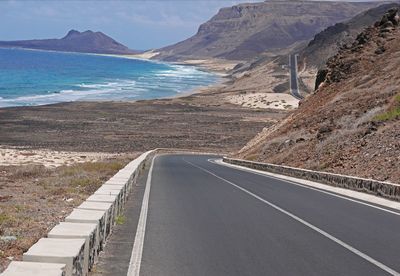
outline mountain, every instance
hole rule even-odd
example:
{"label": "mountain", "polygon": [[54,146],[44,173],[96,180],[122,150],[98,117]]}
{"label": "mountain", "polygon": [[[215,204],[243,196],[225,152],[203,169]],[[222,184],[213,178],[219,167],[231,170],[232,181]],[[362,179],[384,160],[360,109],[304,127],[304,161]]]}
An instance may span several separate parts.
{"label": "mountain", "polygon": [[271,128],[267,128],[251,141],[238,153],[238,157],[272,163],[370,178],[400,183],[400,171],[398,167],[400,160],[400,146],[399,142],[400,122],[400,19],[398,9],[391,9],[382,19],[359,34],[349,47],[341,48],[338,53],[328,61],[325,73],[318,90],[303,101],[299,108],[283,121]]}
{"label": "mountain", "polygon": [[312,41],[308,45],[300,54],[300,60],[308,66],[313,66],[321,69],[325,64],[329,57],[331,57],[337,53],[340,48],[352,43],[358,34],[365,28],[369,26],[382,17],[386,11],[392,8],[400,7],[400,3],[389,3],[373,8],[362,13],[347,21],[338,23],[329,27],[316,35]]}
{"label": "mountain", "polygon": [[348,19],[365,10],[377,6],[379,2],[352,2],[307,1],[272,0],[259,3],[247,3],[221,9],[214,17],[199,27],[197,34],[188,39],[173,45],[157,50],[161,53],[154,58],[168,60],[174,60],[196,58],[221,58],[233,60],[247,60],[265,51],[289,47],[299,42],[310,40],[313,36],[327,27]]}
{"label": "mountain", "polygon": [[97,53],[102,54],[134,54],[139,52],[130,49],[101,32],[94,32],[89,30],[84,32],[80,32],[75,30],[70,30],[66,36],[60,39],[41,39],[17,41],[0,41],[0,47],[11,47],[35,49],[71,52]]}

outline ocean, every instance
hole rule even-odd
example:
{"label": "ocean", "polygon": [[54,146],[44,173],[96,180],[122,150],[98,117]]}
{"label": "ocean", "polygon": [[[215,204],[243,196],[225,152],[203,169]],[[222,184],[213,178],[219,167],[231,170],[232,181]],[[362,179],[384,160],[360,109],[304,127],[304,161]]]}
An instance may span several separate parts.
{"label": "ocean", "polygon": [[150,99],[172,97],[199,87],[209,85],[218,81],[219,77],[214,74],[200,70],[195,67],[119,57],[74,53],[69,53],[0,48],[0,107],[42,105],[62,102],[81,101],[120,101]]}

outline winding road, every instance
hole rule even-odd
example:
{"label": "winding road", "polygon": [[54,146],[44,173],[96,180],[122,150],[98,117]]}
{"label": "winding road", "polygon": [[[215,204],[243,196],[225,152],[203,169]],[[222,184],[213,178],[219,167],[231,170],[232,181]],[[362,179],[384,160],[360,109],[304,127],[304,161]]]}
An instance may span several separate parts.
{"label": "winding road", "polygon": [[154,158],[147,180],[131,257],[128,275],[153,275],[283,275],[400,275],[400,213],[396,210],[380,207],[357,200],[351,199],[277,178],[220,164],[212,156],[180,155],[161,155]]}
{"label": "winding road", "polygon": [[303,97],[300,93],[298,82],[297,62],[297,55],[295,54],[293,54],[289,56],[289,60],[290,76],[290,91],[292,95],[296,98],[300,100],[304,98]]}

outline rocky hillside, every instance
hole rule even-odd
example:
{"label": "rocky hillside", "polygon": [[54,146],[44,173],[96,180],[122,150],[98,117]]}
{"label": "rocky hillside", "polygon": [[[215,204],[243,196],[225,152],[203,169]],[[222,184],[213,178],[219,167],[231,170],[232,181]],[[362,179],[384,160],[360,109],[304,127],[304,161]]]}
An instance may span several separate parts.
{"label": "rocky hillside", "polygon": [[235,60],[247,60],[265,51],[289,47],[297,43],[311,39],[319,32],[331,25],[348,19],[365,10],[377,6],[379,2],[358,2],[305,1],[271,0],[259,3],[248,3],[222,9],[213,17],[199,27],[197,34],[188,39],[173,45],[157,50],[161,53],[154,58],[168,60],[173,60],[197,58],[221,58]]}
{"label": "rocky hillside", "polygon": [[301,51],[299,60],[308,66],[322,68],[325,64],[328,58],[331,57],[337,53],[340,47],[351,44],[359,33],[365,28],[371,25],[382,17],[386,11],[392,8],[400,7],[400,3],[389,3],[373,8],[355,16],[355,17],[347,21],[338,23],[329,27],[316,35],[312,41],[308,45],[305,49]]}
{"label": "rocky hillside", "polygon": [[21,41],[0,41],[0,47],[14,47],[34,49],[73,52],[95,53],[106,54],[134,54],[139,52],[130,49],[101,32],[94,32],[89,30],[84,32],[80,32],[75,30],[70,30],[66,36],[60,39],[25,40]]}
{"label": "rocky hillside", "polygon": [[342,48],[339,53],[328,61],[325,73],[321,74],[321,84],[318,90],[301,104],[300,108],[279,124],[266,129],[251,141],[236,155],[242,158],[317,170],[340,173],[400,183],[400,171],[398,167],[400,160],[400,31],[399,23],[400,19],[398,10],[391,10],[381,20],[361,33],[352,44]]}

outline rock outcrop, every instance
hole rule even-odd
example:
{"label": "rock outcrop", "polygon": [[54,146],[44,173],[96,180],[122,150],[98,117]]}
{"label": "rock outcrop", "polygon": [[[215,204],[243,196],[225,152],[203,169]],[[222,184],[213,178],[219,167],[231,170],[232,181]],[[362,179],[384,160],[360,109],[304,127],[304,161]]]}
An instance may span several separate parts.
{"label": "rock outcrop", "polygon": [[365,30],[358,34],[355,40],[351,45],[347,44],[341,47],[338,53],[327,61],[326,65],[327,69],[322,69],[318,71],[315,89],[318,89],[323,82],[328,85],[334,82],[339,82],[351,75],[352,71],[360,70],[358,63],[359,59],[353,57],[352,53],[361,52],[367,43],[374,39],[371,43],[376,45],[376,50],[373,52],[377,55],[383,54],[386,50],[386,43],[385,39],[391,34],[400,23],[400,18],[398,12],[400,8],[391,8],[388,12],[384,14],[381,20],[376,22],[373,26],[366,28]]}
{"label": "rock outcrop", "polygon": [[102,54],[134,54],[139,52],[130,49],[101,32],[94,32],[89,30],[84,32],[80,32],[75,30],[70,30],[66,36],[60,39],[43,39],[16,41],[0,41],[0,47],[12,47],[23,48],[58,51],[71,52],[95,53]]}
{"label": "rock outcrop", "polygon": [[325,29],[322,32],[318,33],[300,53],[300,62],[305,64],[309,67],[315,67],[322,70],[328,59],[337,53],[340,48],[345,47],[350,47],[357,35],[367,27],[373,24],[378,20],[391,8],[399,8],[400,4],[396,3],[390,3],[388,4],[384,4],[361,13],[357,15],[353,18],[347,21],[338,23]]}

